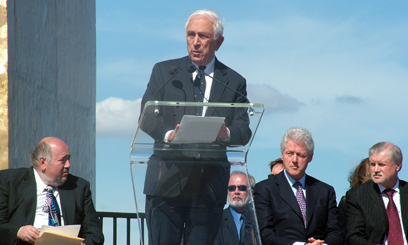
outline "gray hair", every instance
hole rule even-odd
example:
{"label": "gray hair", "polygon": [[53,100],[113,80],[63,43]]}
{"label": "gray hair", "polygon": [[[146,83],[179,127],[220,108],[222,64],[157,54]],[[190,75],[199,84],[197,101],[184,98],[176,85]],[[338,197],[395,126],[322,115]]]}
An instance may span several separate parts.
{"label": "gray hair", "polygon": [[185,29],[187,32],[187,27],[191,19],[196,16],[201,15],[206,17],[213,23],[214,31],[215,34],[214,37],[216,40],[221,36],[223,35],[223,30],[224,28],[219,16],[218,13],[210,9],[205,9],[201,10],[198,10],[191,15],[189,17],[185,25]]}
{"label": "gray hair", "polygon": [[50,164],[52,157],[52,153],[51,146],[45,141],[41,141],[41,142],[37,144],[37,145],[31,154],[30,159],[31,157],[31,163],[34,168],[37,168],[38,166],[38,162],[42,155]]}
{"label": "gray hair", "polygon": [[391,161],[396,164],[398,163],[402,163],[403,157],[401,149],[397,146],[389,142],[379,142],[371,147],[369,150],[369,156],[380,153],[385,151],[388,155]]}
{"label": "gray hair", "polygon": [[286,131],[280,144],[281,152],[281,154],[284,150],[288,141],[290,140],[296,143],[303,142],[306,146],[309,155],[312,155],[314,151],[314,142],[311,134],[309,130],[303,128],[297,127],[292,127]]}

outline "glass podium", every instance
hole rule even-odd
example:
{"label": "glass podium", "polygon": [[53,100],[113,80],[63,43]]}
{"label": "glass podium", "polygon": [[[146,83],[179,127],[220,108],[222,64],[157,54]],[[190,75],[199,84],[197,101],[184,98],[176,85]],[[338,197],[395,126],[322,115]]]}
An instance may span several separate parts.
{"label": "glass podium", "polygon": [[[156,220],[156,213],[157,207],[152,208],[153,198],[174,201],[178,203],[176,210],[181,210],[186,213],[196,212],[200,215],[209,213],[212,218],[205,226],[212,234],[223,225],[222,209],[228,209],[228,184],[231,172],[242,174],[248,179],[247,156],[251,145],[264,112],[263,104],[247,103],[216,103],[160,101],[148,101],[145,105],[131,146],[130,159],[130,169],[133,187],[135,205],[138,216],[139,235],[141,244],[148,244],[148,240],[161,236],[167,236],[156,228],[166,223]],[[247,186],[247,200],[243,200],[245,204],[245,220],[242,230],[245,237],[245,244],[261,244],[253,200],[253,191],[248,180]],[[160,205],[160,215],[175,217],[174,206]],[[223,126],[223,121],[229,131],[229,137],[225,139],[216,136]],[[180,241],[172,244],[182,244],[187,237],[189,223],[185,223]],[[169,133],[180,123],[176,136],[172,141],[168,142]],[[222,244],[223,237],[221,232],[216,235],[215,244]],[[196,116],[197,108],[205,110],[205,116]],[[203,219],[209,218],[205,215]]]}

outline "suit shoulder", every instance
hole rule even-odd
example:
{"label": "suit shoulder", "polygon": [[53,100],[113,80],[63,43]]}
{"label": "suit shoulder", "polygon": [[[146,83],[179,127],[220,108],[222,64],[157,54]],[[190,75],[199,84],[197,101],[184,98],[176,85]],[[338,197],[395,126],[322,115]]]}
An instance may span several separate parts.
{"label": "suit shoulder", "polygon": [[354,187],[347,191],[346,195],[358,197],[359,196],[361,196],[361,193],[366,193],[374,189],[374,187],[375,183],[371,180],[368,181],[364,183]]}
{"label": "suit shoulder", "polygon": [[183,56],[185,57],[175,59],[171,59],[163,61],[156,63],[156,66],[169,66],[173,65],[178,66],[183,63],[188,62],[186,63],[191,63],[188,56]]}
{"label": "suit shoulder", "polygon": [[89,189],[90,184],[91,183],[83,178],[70,174],[69,175],[66,182],[60,187],[63,188],[68,188],[68,187],[72,188],[83,187],[88,187]]}
{"label": "suit shoulder", "polygon": [[307,175],[306,181],[306,185],[313,185],[319,187],[317,188],[332,189],[334,190],[334,187],[326,183],[311,176]]}
{"label": "suit shoulder", "polygon": [[244,79],[244,77],[236,71],[228,66],[221,62],[217,59],[216,60],[215,65],[215,69],[221,70],[225,72],[227,72],[231,75],[238,76],[243,79]]}
{"label": "suit shoulder", "polygon": [[13,168],[15,169],[10,169],[0,170],[0,178],[4,180],[15,180],[24,177],[26,173],[27,174],[30,169],[31,168]]}

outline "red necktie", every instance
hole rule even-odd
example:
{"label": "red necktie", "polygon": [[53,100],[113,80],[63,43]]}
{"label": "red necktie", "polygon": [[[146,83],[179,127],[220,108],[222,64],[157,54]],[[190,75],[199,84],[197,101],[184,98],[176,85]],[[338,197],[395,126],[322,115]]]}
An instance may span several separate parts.
{"label": "red necktie", "polygon": [[404,244],[403,239],[402,230],[400,221],[398,211],[395,204],[393,200],[393,193],[396,191],[392,189],[387,189],[383,191],[388,197],[389,198],[389,202],[386,210],[387,212],[389,223],[388,235],[387,237],[388,245],[400,245]]}

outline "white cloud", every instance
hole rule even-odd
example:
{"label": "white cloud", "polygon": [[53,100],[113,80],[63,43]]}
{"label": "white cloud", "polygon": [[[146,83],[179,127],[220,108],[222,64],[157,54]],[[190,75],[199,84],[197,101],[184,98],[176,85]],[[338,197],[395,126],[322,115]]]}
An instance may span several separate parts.
{"label": "white cloud", "polygon": [[138,120],[140,112],[140,106],[141,98],[134,101],[124,100],[120,98],[110,97],[103,101],[96,104],[96,133],[98,137],[133,137],[136,131],[138,124]]}
{"label": "white cloud", "polygon": [[286,94],[282,94],[276,89],[266,84],[256,85],[248,85],[248,92],[251,102],[264,104],[265,112],[275,112],[279,111],[284,112],[295,112],[299,110],[299,107],[304,104],[300,102]]}

